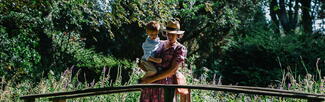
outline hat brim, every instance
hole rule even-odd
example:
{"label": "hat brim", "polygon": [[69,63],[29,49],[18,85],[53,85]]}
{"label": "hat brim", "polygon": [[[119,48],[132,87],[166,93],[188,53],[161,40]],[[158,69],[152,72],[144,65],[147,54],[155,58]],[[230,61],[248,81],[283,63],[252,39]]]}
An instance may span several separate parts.
{"label": "hat brim", "polygon": [[165,32],[175,34],[184,34],[185,31],[179,31],[181,30],[176,31],[172,30],[174,31],[168,30],[164,30]]}

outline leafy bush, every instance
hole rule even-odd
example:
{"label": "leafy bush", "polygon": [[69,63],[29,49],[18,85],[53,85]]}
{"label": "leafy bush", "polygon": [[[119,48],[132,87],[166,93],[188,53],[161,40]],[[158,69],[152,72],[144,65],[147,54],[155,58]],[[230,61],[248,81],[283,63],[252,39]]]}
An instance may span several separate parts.
{"label": "leafy bush", "polygon": [[0,56],[1,54],[0,61],[0,75],[6,75],[6,77],[10,77],[12,79],[19,79],[26,75],[29,75],[29,77],[35,77],[35,73],[34,72],[41,69],[35,68],[35,67],[39,65],[40,61],[40,55],[37,48],[39,45],[37,35],[33,30],[32,32],[33,26],[34,28],[33,23],[31,24],[26,24],[23,22],[36,22],[37,18],[33,19],[29,16],[23,13],[14,12],[10,12],[8,15],[4,15],[0,14],[1,15],[0,20],[0,22],[5,23],[6,23],[7,26],[0,25]]}
{"label": "leafy bush", "polygon": [[[30,2],[26,2],[18,0],[4,0],[0,2],[0,39],[1,37],[0,44],[0,77],[10,78],[12,80],[34,79],[38,80],[42,76],[47,76],[48,72],[51,70],[56,73],[60,73],[69,67],[76,65],[79,67],[86,67],[99,73],[104,67],[114,68],[116,67],[129,68],[133,65],[127,60],[121,60],[109,55],[101,53],[97,49],[93,47],[93,44],[89,44],[90,41],[95,41],[92,39],[98,40],[94,36],[101,38],[103,33],[107,33],[107,29],[110,29],[108,25],[99,23],[101,22],[97,19],[103,19],[101,14],[92,7],[93,3],[89,1],[77,0],[67,1],[61,0],[51,1],[33,0]],[[109,36],[105,36],[103,40],[111,40]]]}
{"label": "leafy bush", "polygon": [[[18,0],[0,0],[0,43],[0,75],[7,78],[14,77],[11,79],[32,78],[40,78],[37,76],[45,76],[51,70],[56,73],[60,73],[69,67],[74,66],[88,68],[95,71],[98,75],[104,67],[115,68],[119,67],[126,68],[130,68],[134,65],[130,62],[142,54],[141,44],[146,37],[144,29],[145,23],[151,20],[156,20],[162,23],[172,19],[179,19],[181,23],[181,29],[186,31],[180,42],[187,46],[189,56],[195,56],[195,60],[189,61],[198,76],[202,74],[207,76],[222,75],[226,83],[234,83],[254,85],[267,85],[270,80],[276,80],[281,76],[279,73],[288,67],[292,67],[294,75],[305,72],[315,73],[313,67],[316,59],[324,57],[323,48],[324,41],[323,37],[309,36],[297,33],[281,37],[269,30],[267,24],[261,25],[256,23],[267,23],[265,19],[261,3],[266,3],[261,1],[243,0],[216,1],[210,0],[169,0],[165,1],[147,0],[110,0],[105,7],[98,7],[97,1],[91,0],[54,0],[50,1],[38,0],[30,0],[30,2]],[[104,11],[103,8],[110,8]],[[264,75],[268,76],[266,78],[262,77]],[[209,80],[214,80],[210,76]]]}
{"label": "leafy bush", "polygon": [[[221,59],[220,66],[222,76],[225,83],[230,83],[242,85],[248,85],[265,86],[276,82],[281,79],[281,72],[291,71],[295,75],[304,75],[308,73],[318,75],[315,64],[318,58],[325,59],[325,54],[321,52],[324,51],[325,47],[321,45],[325,44],[324,37],[320,36],[308,36],[305,34],[296,34],[288,35],[280,37],[270,31],[256,29],[249,34],[227,50],[225,52]],[[324,64],[320,62],[319,66],[323,68]]]}
{"label": "leafy bush", "polygon": [[[110,9],[103,12],[96,1],[88,0],[56,0],[52,1],[36,0],[31,0],[30,2],[18,0],[0,0],[0,21],[2,37],[4,42],[12,42],[11,44],[1,45],[1,56],[7,56],[0,58],[2,62],[0,71],[7,77],[13,76],[16,72],[12,72],[13,75],[5,74],[9,72],[1,69],[11,68],[17,70],[20,68],[22,73],[33,78],[39,78],[35,76],[45,76],[51,70],[58,73],[73,65],[90,68],[98,72],[104,67],[111,67],[122,66],[125,68],[131,66],[130,61],[142,55],[141,44],[146,37],[143,26],[150,20],[156,20],[162,23],[172,19],[178,18],[181,22],[182,26],[182,30],[186,30],[187,33],[182,41],[187,45],[200,45],[198,46],[208,45],[208,47],[189,47],[189,53],[196,52],[203,55],[220,51],[220,45],[222,45],[224,37],[229,35],[229,32],[237,28],[240,21],[237,20],[237,8],[244,7],[240,5],[233,5],[231,1],[227,1],[213,2],[209,0],[205,1],[179,1],[175,0],[167,1],[159,1],[151,0],[147,1],[139,0],[132,1],[116,0],[108,2],[105,6]],[[18,56],[28,56],[20,58],[23,60],[14,62],[9,59],[16,59],[11,53],[15,53]],[[20,44],[15,43],[10,39],[17,39]],[[243,4],[245,1],[239,1],[235,3]],[[21,50],[13,50],[20,46]],[[249,7],[253,7],[251,1]],[[208,56],[203,56],[202,59],[206,58]],[[209,47],[213,49],[205,49]],[[6,49],[11,47],[13,49]],[[26,53],[22,50],[26,50]]]}

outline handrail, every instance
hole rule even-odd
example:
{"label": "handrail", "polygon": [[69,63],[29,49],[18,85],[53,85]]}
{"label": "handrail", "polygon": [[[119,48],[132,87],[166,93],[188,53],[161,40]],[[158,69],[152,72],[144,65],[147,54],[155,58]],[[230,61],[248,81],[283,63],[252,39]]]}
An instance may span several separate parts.
{"label": "handrail", "polygon": [[274,89],[270,88],[258,87],[244,86],[239,86],[225,85],[218,85],[221,87],[230,87],[234,88],[249,89],[256,90],[267,91],[280,92],[289,93],[298,94],[313,95],[323,97],[325,97],[325,96],[324,94],[320,94],[314,93],[315,94],[302,92],[289,90]]}
{"label": "handrail", "polygon": [[239,86],[218,85],[186,85],[166,84],[139,84],[135,85],[123,86],[115,87],[95,88],[93,88],[81,90],[66,92],[60,92],[45,94],[40,94],[26,95],[21,97],[21,99],[28,100],[35,100],[35,98],[46,97],[55,97],[50,99],[65,99],[81,97],[88,96],[105,94],[116,93],[125,92],[136,91],[140,91],[141,88],[182,88],[195,89],[208,90],[221,91],[239,93],[253,94],[260,95],[274,96],[283,97],[297,98],[311,100],[319,102],[325,100],[325,95],[321,94],[315,94],[299,92],[285,90],[275,89],[265,88],[259,87]]}
{"label": "handrail", "polygon": [[115,93],[130,92],[137,91],[141,91],[141,89],[126,89],[122,90],[114,90],[106,91],[92,92],[81,94],[68,95],[57,97],[51,98],[49,99],[53,101],[54,100],[67,99],[76,98],[88,96],[100,95],[105,94],[111,94]]}

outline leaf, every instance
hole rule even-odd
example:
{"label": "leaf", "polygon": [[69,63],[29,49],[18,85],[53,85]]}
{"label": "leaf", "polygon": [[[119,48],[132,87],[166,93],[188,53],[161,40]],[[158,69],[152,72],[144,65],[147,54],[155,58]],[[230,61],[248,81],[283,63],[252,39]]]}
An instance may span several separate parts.
{"label": "leaf", "polygon": [[280,7],[278,6],[274,6],[273,10],[276,11],[280,9]]}
{"label": "leaf", "polygon": [[212,5],[212,4],[208,2],[206,3],[205,4],[205,11],[208,12],[212,13],[213,12]]}

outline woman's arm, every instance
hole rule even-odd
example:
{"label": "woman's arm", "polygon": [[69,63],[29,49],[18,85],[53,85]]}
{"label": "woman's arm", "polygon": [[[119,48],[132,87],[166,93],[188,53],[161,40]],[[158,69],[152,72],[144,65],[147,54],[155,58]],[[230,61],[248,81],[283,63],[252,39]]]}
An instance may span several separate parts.
{"label": "woman's arm", "polygon": [[163,79],[170,76],[174,75],[178,69],[178,68],[180,64],[176,62],[178,61],[174,60],[172,62],[171,68],[170,68],[162,73],[151,77],[146,77],[148,78],[143,79],[141,83],[143,84],[150,83]]}
{"label": "woman's arm", "polygon": [[150,56],[149,58],[148,56],[148,61],[154,62],[155,63],[162,63],[162,59],[160,58],[154,58]]}
{"label": "woman's arm", "polygon": [[141,61],[137,63],[138,67],[144,71],[147,72],[147,71],[144,67]]}
{"label": "woman's arm", "polygon": [[151,77],[149,77],[143,80],[142,83],[150,83],[154,82],[158,80],[165,79],[163,78],[169,77],[175,74],[178,69],[180,64],[184,62],[186,55],[187,51],[185,47],[183,46],[182,46],[178,48],[177,47],[174,58],[171,63],[171,68],[168,69],[162,73]]}

